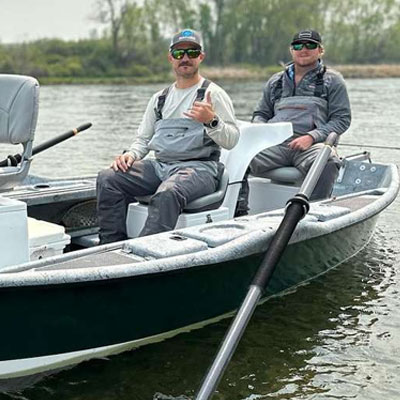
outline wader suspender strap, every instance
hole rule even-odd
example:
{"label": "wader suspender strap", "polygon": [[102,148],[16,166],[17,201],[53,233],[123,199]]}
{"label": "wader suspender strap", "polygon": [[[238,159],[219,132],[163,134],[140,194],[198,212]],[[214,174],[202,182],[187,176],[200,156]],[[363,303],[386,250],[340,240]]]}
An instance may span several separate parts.
{"label": "wader suspender strap", "polygon": [[[166,88],[165,88],[160,96],[159,96],[156,108],[155,109],[156,119],[157,121],[163,118],[162,115],[162,110],[164,106],[166,99],[167,96],[171,86],[170,86]],[[195,101],[201,101],[204,99],[206,91],[211,82],[211,81],[205,79],[203,82],[202,86],[197,90]]]}
{"label": "wader suspender strap", "polygon": [[202,86],[197,90],[197,94],[195,100],[196,101],[201,101],[204,99],[205,95],[205,93],[207,89],[211,82],[209,80],[205,79],[203,82]]}
{"label": "wader suspender strap", "polygon": [[324,83],[323,78],[326,71],[326,66],[324,65],[322,69],[317,75],[316,85],[314,93],[315,98],[316,97],[321,97],[323,92]]}
{"label": "wader suspender strap", "polygon": [[[323,89],[324,83],[323,78],[326,71],[326,66],[324,65],[321,71],[317,73],[314,93],[314,97],[321,97],[323,93]],[[275,102],[281,98],[282,96],[283,80],[284,74],[282,74],[275,84],[273,96]]]}
{"label": "wader suspender strap", "polygon": [[164,106],[166,98],[167,95],[170,89],[170,85],[169,87],[165,88],[160,96],[159,96],[156,108],[155,109],[156,119],[157,121],[161,119],[162,119],[162,110]]}

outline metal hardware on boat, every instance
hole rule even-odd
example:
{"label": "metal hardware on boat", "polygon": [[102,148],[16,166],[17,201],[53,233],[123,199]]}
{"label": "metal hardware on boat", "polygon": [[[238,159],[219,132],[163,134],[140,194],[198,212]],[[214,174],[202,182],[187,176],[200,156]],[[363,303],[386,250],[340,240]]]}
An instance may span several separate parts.
{"label": "metal hardware on boat", "polygon": [[212,214],[207,214],[206,217],[206,223],[212,223],[213,221],[211,215]]}
{"label": "metal hardware on boat", "polygon": [[187,237],[182,236],[178,235],[173,235],[169,237],[171,238],[170,239],[174,240],[179,241],[187,240]]}
{"label": "metal hardware on boat", "polygon": [[50,188],[50,185],[49,184],[41,183],[42,184],[37,184],[32,187],[35,189],[45,189]]}
{"label": "metal hardware on boat", "polygon": [[358,177],[355,181],[355,185],[356,183],[357,185],[361,183],[361,179],[359,178]]}
{"label": "metal hardware on boat", "polygon": [[371,167],[370,170],[371,172],[375,172],[376,171],[376,167],[372,166],[374,167]]}
{"label": "metal hardware on boat", "polygon": [[360,165],[360,170],[363,171],[367,168],[366,167],[365,165]]}

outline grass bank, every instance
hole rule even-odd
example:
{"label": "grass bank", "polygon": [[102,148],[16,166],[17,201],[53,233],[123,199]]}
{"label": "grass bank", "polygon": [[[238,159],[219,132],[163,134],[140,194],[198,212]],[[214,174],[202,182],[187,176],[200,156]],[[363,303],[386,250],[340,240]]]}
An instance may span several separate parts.
{"label": "grass bank", "polygon": [[[204,66],[202,69],[202,74],[211,80],[222,81],[237,81],[266,80],[274,73],[283,69],[279,66],[260,67],[246,66],[210,67]],[[172,74],[159,74],[157,75],[145,76],[101,77],[43,77],[39,79],[41,84],[47,85],[52,84],[147,84],[163,82],[167,82],[173,80]],[[387,78],[400,78],[400,64],[396,65],[389,64],[371,65],[331,65],[327,63],[330,66],[341,72],[344,78],[357,78],[364,79]]]}

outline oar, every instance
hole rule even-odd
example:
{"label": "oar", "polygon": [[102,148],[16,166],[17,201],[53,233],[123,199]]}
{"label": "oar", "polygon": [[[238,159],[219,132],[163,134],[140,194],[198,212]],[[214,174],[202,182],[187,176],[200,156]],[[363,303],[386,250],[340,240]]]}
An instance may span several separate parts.
{"label": "oar", "polygon": [[208,372],[197,395],[196,400],[207,400],[211,398],[232,356],[265,289],[298,223],[307,213],[309,209],[309,205],[308,201],[328,160],[331,153],[332,147],[335,142],[337,135],[332,132],[328,137],[324,145],[306,176],[304,181],[299,191],[293,198],[289,200],[284,217],[277,230],[274,236],[262,262],[252,282],[245,298]]}
{"label": "oar", "polygon": [[[91,127],[92,123],[88,122],[78,127],[53,138],[37,146],[32,149],[32,156],[43,151],[69,138],[74,136],[83,131]],[[0,167],[11,166],[16,166],[20,162],[22,158],[22,154],[15,154],[14,156],[10,155],[4,160],[0,162]]]}

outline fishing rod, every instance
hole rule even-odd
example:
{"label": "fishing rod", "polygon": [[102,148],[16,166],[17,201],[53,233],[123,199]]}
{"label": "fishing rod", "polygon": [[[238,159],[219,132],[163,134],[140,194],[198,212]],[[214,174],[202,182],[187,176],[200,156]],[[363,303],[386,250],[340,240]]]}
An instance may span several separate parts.
{"label": "fishing rod", "polygon": [[[83,124],[78,127],[73,129],[34,147],[32,150],[32,156],[41,152],[49,148],[66,140],[67,139],[77,135],[78,133],[88,129],[93,125],[89,122],[84,124]],[[13,155],[9,155],[5,160],[0,161],[0,167],[13,166],[17,166],[21,162],[22,156],[21,154],[17,154]]]}
{"label": "fishing rod", "polygon": [[400,147],[390,146],[371,145],[360,144],[346,143],[341,143],[340,142],[339,147],[343,146],[354,147],[360,147],[375,148],[379,149],[396,150],[400,150]]}

